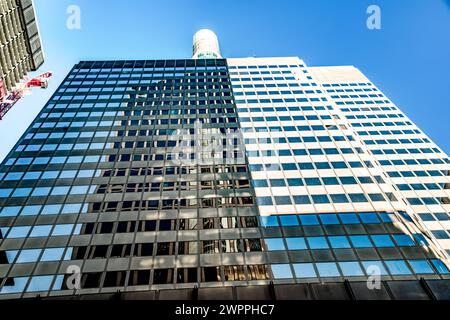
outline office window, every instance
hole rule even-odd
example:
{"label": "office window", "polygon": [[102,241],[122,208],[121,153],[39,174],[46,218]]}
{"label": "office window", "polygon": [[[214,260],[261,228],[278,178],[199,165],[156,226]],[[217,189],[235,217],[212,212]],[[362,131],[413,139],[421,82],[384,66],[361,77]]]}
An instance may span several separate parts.
{"label": "office window", "polygon": [[293,265],[296,277],[297,278],[314,278],[317,276],[314,267],[315,266],[311,263],[303,263],[299,264],[295,264]]}
{"label": "office window", "polygon": [[385,262],[389,271],[392,275],[407,275],[411,274],[411,272],[407,265],[405,261],[401,260],[390,260]]}
{"label": "office window", "polygon": [[337,215],[333,214],[319,214],[319,216],[320,220],[323,225],[331,225],[340,224],[339,219],[338,221]]}
{"label": "office window", "polygon": [[282,238],[274,238],[272,239],[266,239],[264,240],[269,251],[285,250],[284,243]]}
{"label": "office window", "polygon": [[301,238],[300,237],[296,238],[286,238],[287,246],[289,250],[303,250],[307,249],[305,238]]}
{"label": "office window", "polygon": [[351,248],[350,244],[346,236],[329,236],[328,239],[330,242],[332,248],[334,249]]}
{"label": "office window", "polygon": [[328,249],[329,247],[326,237],[308,237],[307,239],[310,249]]}
{"label": "office window", "polygon": [[318,270],[320,277],[339,277],[340,275],[340,273],[337,267],[336,263],[328,262],[330,263],[316,263],[316,266]]}
{"label": "office window", "polygon": [[344,276],[364,276],[364,273],[361,268],[358,262],[339,262],[339,266]]}
{"label": "office window", "polygon": [[298,226],[299,224],[298,219],[297,221],[297,216],[293,215],[281,215],[280,218],[281,225],[286,227],[291,226]]}
{"label": "office window", "polygon": [[430,265],[427,260],[408,260],[408,262],[416,274],[432,274],[435,272],[434,271]]}
{"label": "office window", "polygon": [[366,248],[373,247],[373,246],[368,236],[362,235],[356,235],[354,236],[349,236],[351,242],[354,248]]}
{"label": "office window", "polygon": [[306,226],[315,225],[319,225],[319,223],[318,219],[316,215],[310,215],[304,214],[306,215],[299,215],[300,220],[302,225]]}
{"label": "office window", "polygon": [[271,266],[273,274],[275,279],[285,279],[294,277],[292,275],[291,269],[289,264],[272,264]]}

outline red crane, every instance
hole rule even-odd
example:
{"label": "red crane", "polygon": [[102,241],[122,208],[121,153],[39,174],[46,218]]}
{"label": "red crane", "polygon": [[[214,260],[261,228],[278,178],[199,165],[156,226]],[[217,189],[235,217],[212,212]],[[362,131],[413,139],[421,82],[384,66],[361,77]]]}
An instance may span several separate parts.
{"label": "red crane", "polygon": [[2,120],[6,113],[25,95],[31,92],[31,88],[35,87],[39,87],[45,90],[48,86],[48,79],[53,75],[50,71],[30,79],[27,77],[25,77],[23,82],[17,85],[11,92],[7,93],[4,86],[2,79],[0,79],[0,120]]}

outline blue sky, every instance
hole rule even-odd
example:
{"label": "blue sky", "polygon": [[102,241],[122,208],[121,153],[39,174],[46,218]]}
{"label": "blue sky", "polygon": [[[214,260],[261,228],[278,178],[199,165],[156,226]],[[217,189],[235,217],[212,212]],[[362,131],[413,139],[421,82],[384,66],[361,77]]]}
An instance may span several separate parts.
{"label": "blue sky", "polygon": [[[74,64],[80,60],[186,58],[191,56],[193,34],[200,28],[211,28],[219,37],[224,57],[300,56],[309,66],[340,65],[355,65],[391,99],[427,134],[446,152],[450,153],[450,58],[450,0],[293,0],[289,1],[245,0],[212,1],[208,0],[173,1],[163,0],[34,0],[46,57],[46,61],[39,72],[50,70],[55,73],[48,90],[36,90],[15,106],[0,124],[0,161],[4,158],[29,125]],[[382,30],[368,30],[366,26],[366,8],[372,4],[380,5],[382,15]],[[81,30],[66,29],[67,10],[68,5],[78,5],[81,10]]]}

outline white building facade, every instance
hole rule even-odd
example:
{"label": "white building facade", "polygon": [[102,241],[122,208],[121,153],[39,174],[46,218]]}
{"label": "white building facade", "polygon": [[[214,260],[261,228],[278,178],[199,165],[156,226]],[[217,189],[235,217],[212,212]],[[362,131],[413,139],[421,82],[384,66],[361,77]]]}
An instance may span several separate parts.
{"label": "white building facade", "polygon": [[281,215],[335,212],[385,212],[404,223],[412,234],[423,234],[427,241],[447,259],[450,251],[450,197],[449,157],[435,144],[356,68],[350,66],[336,67],[307,67],[303,61],[295,57],[284,58],[259,58],[227,59],[239,116],[245,142],[260,213],[269,216],[275,214]]}

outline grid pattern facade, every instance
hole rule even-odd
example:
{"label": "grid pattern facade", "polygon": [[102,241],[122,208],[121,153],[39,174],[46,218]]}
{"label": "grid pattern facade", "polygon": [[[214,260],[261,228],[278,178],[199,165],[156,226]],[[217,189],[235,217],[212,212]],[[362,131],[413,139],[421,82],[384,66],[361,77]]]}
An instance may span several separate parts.
{"label": "grid pattern facade", "polygon": [[64,275],[69,265],[80,265],[83,273],[81,285],[85,291],[112,290],[121,287],[148,289],[149,285],[170,288],[188,286],[199,282],[216,286],[237,281],[269,279],[269,271],[258,257],[247,265],[245,252],[262,252],[262,244],[251,227],[258,227],[257,213],[245,161],[229,163],[222,155],[205,157],[206,161],[181,166],[175,162],[177,155],[169,152],[183,135],[188,134],[200,123],[202,127],[202,143],[208,143],[210,134],[236,132],[238,124],[225,60],[174,60],[168,61],[94,62],[81,63],[75,67],[2,166],[1,221],[3,257],[1,268],[3,287],[0,292],[5,294],[64,289]]}
{"label": "grid pattern facade", "polygon": [[[322,68],[309,68],[298,58],[248,58],[244,59],[229,59],[230,73],[249,163],[249,167],[261,215],[273,218],[275,214],[287,221],[292,213],[300,214],[300,219],[318,221],[314,214],[330,212],[335,214],[352,213],[362,215],[380,213],[400,222],[395,225],[399,233],[407,232],[420,243],[431,248],[433,253],[448,262],[447,244],[445,240],[445,225],[434,225],[440,232],[432,231],[411,206],[411,200],[391,178],[396,175],[386,171],[386,161],[380,161],[377,150],[368,147],[374,143],[362,138],[357,131],[358,124],[355,117],[347,114],[349,105],[367,105],[378,111],[381,126],[390,126],[412,131],[407,133],[419,133],[418,129],[358,71],[352,67]],[[418,166],[420,161],[429,165],[426,172],[411,167],[397,174],[411,177],[426,177],[421,183],[427,183],[436,190],[433,199],[429,193],[427,201],[437,207],[420,208],[429,216],[434,210],[444,222],[449,219],[448,174],[450,159],[424,135],[394,140],[390,139],[388,143],[409,147],[405,153],[420,154],[423,160],[409,160]],[[362,107],[362,111],[356,119],[374,119],[367,107]],[[322,237],[317,245],[323,249],[334,246]],[[356,264],[354,269],[345,274],[344,269],[339,270],[345,275],[361,274],[360,266]],[[351,88],[339,96],[333,88],[339,86]],[[405,265],[404,272],[411,273],[405,261],[397,262]],[[274,241],[274,246],[289,247],[279,241]],[[338,256],[325,258],[332,262]],[[331,267],[339,274],[338,269],[333,263]],[[321,273],[309,267],[313,274]],[[361,230],[361,234],[371,232]],[[375,242],[368,245],[379,246]],[[422,273],[418,269],[411,272]],[[303,238],[301,246],[306,245]],[[308,246],[311,250],[311,244],[309,239]],[[332,224],[339,224],[337,219]],[[345,240],[345,245],[352,246]]]}
{"label": "grid pattern facade", "polygon": [[30,71],[35,70],[44,63],[44,58],[36,19],[32,0],[0,0],[0,97],[2,92],[11,90]]}
{"label": "grid pattern facade", "polygon": [[[413,216],[422,223],[429,236],[435,238],[441,247],[450,253],[450,239],[449,235],[450,227],[450,173],[449,169],[450,161],[447,155],[435,144],[400,110],[369,81],[356,70],[350,67],[340,68],[339,72],[347,76],[338,79],[334,76],[337,68],[320,68],[319,73],[329,74],[329,78],[321,80],[321,86],[330,96],[356,134],[358,138],[372,155],[394,188],[400,195],[409,214]],[[348,81],[355,76],[359,81]]]}
{"label": "grid pattern facade", "polygon": [[[353,128],[326,88],[298,58],[119,61],[80,62],[73,69],[2,164],[0,174],[0,299],[25,297],[156,290],[282,284],[365,281],[375,267],[385,281],[450,278],[445,252],[435,237],[413,218],[399,191]],[[81,270],[81,289],[68,288],[72,267]]]}

